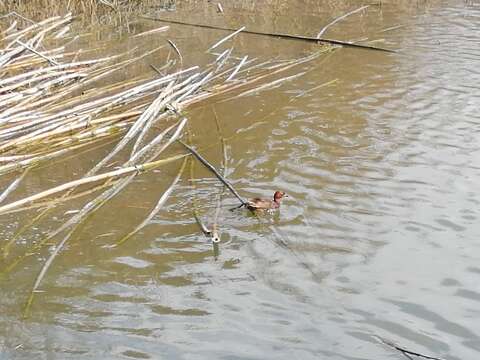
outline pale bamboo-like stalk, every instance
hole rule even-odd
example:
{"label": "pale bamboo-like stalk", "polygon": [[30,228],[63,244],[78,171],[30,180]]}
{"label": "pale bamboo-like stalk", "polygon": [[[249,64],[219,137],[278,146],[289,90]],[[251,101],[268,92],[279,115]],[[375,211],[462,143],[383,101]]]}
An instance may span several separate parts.
{"label": "pale bamboo-like stalk", "polygon": [[37,51],[33,48],[28,45],[17,39],[16,42],[29,51],[33,52],[33,53],[49,62],[53,65],[58,66],[59,64],[58,62],[48,57]]}
{"label": "pale bamboo-like stalk", "polygon": [[2,206],[0,206],[0,214],[12,209],[35,201],[62,192],[71,188],[75,188],[79,186],[107,179],[119,177],[131,173],[145,171],[153,169],[170,162],[178,159],[186,155],[179,156],[174,156],[170,158],[164,159],[127,167],[108,172],[98,175],[83,178],[73,181],[68,182],[50,189],[41,192],[16,201]]}
{"label": "pale bamboo-like stalk", "polygon": [[41,74],[48,73],[64,71],[72,68],[84,66],[89,66],[101,62],[106,61],[103,59],[95,59],[91,60],[88,60],[62,64],[32,70],[13,76],[0,80],[0,86],[4,86],[8,84],[15,83],[21,80],[28,79],[31,81],[30,78],[35,77]]}
{"label": "pale bamboo-like stalk", "polygon": [[358,8],[343,15],[339,17],[338,17],[328,24],[322,28],[320,32],[318,33],[317,38],[321,38],[322,36],[328,28],[343,19],[344,19],[349,16],[365,9],[369,7],[371,5],[366,5]]}
{"label": "pale bamboo-like stalk", "polygon": [[14,37],[15,36],[20,36],[29,32],[30,32],[35,29],[43,26],[51,22],[52,22],[56,21],[62,17],[58,16],[53,16],[55,17],[48,18],[40,22],[35,23],[32,25],[24,29],[11,34],[6,36],[5,37],[4,39],[5,41]]}
{"label": "pale bamboo-like stalk", "polygon": [[23,316],[26,318],[30,315],[30,309],[33,302],[35,293],[37,292],[40,285],[49,268],[53,262],[55,258],[60,252],[63,248],[66,243],[70,238],[72,234],[77,230],[77,225],[69,231],[69,232],[63,239],[54,249],[42,267],[39,273],[36,278],[29,297],[28,298],[24,310]]}
{"label": "pale bamboo-like stalk", "polygon": [[244,64],[248,58],[248,55],[246,55],[241,61],[238,65],[234,70],[230,76],[228,77],[226,81],[231,81],[233,79],[240,69]]}
{"label": "pale bamboo-like stalk", "polygon": [[201,230],[205,236],[210,236],[212,231],[208,228],[207,228],[203,221],[202,221],[198,212],[198,202],[196,194],[197,189],[196,188],[195,180],[194,175],[194,169],[195,163],[192,159],[190,162],[190,182],[194,193],[192,199],[192,212],[195,219]]}
{"label": "pale bamboo-like stalk", "polygon": [[227,41],[242,31],[247,27],[243,26],[234,32],[226,36],[222,39],[217,42],[208,49],[207,52],[208,52],[214,49],[223,43]]}
{"label": "pale bamboo-like stalk", "polygon": [[52,200],[47,200],[42,202],[38,202],[33,204],[11,210],[4,213],[5,214],[9,214],[21,212],[30,210],[34,209],[43,208],[47,209],[48,208],[59,205],[68,201],[84,197],[105,188],[112,186],[112,183],[108,182],[104,183],[87,190],[65,197],[56,198]]}
{"label": "pale bamboo-like stalk", "polygon": [[[25,307],[24,312],[24,317],[28,317],[30,313],[30,309],[34,299],[34,296],[38,289],[49,268],[53,262],[55,258],[60,252],[76,230],[81,224],[80,222],[74,226],[62,240],[61,242],[56,245],[54,250],[44,264],[35,281]],[[184,159],[181,167],[176,177],[168,189],[162,195],[154,208],[144,221],[140,224],[130,233],[114,245],[118,246],[126,241],[133,235],[149,223],[152,218],[156,215],[170,195],[174,187],[182,175],[187,159]]]}
{"label": "pale bamboo-like stalk", "polygon": [[[149,144],[135,154],[124,164],[124,168],[130,168],[132,167],[138,170],[128,177],[118,182],[115,186],[101,194],[101,195],[87,204],[82,210],[48,237],[51,238],[68,227],[76,223],[91,211],[95,210],[96,206],[92,206],[97,203],[98,207],[102,205],[131,182],[131,180],[141,171],[145,171],[145,166],[139,165],[130,166],[133,164],[143,156],[163,138],[162,133]],[[158,156],[179,137],[182,130],[186,122],[186,118],[180,122],[171,138],[147,160],[150,161]],[[158,166],[154,164],[162,164],[166,162],[159,160],[156,162],[147,163],[147,167],[154,168]],[[175,156],[167,159],[176,160],[184,156]]]}
{"label": "pale bamboo-like stalk", "polygon": [[[201,219],[198,210],[198,201],[196,193],[197,193],[197,190],[194,173],[195,163],[191,158],[189,169],[190,170],[189,179],[193,191],[192,202],[192,212],[195,219],[200,228],[205,236],[211,236],[211,230],[207,228],[203,221]],[[188,141],[189,145],[192,145],[192,135],[190,131],[188,131]]]}
{"label": "pale bamboo-like stalk", "polygon": [[136,38],[148,35],[155,34],[159,32],[163,32],[168,30],[169,28],[168,24],[167,26],[164,26],[150,30],[134,35],[132,38]]}
{"label": "pale bamboo-like stalk", "polygon": [[[35,245],[36,250],[42,246],[48,241],[70,227],[75,225],[75,226],[82,222],[86,217],[99,208],[119,192],[131,182],[138,172],[136,172],[119,181],[111,188],[107,190],[97,197],[89,202],[76,214],[61,226],[51,233],[41,241]],[[155,158],[177,139],[186,123],[186,119],[184,119],[178,126],[176,130],[172,136],[163,147],[160,148],[150,159]],[[133,157],[127,161],[126,165],[132,164],[149,150],[148,148],[154,146],[156,142],[160,141],[159,136],[152,141],[152,142],[137,153]],[[6,269],[9,271],[21,260],[19,258]],[[175,160],[181,157],[176,157]]]}
{"label": "pale bamboo-like stalk", "polygon": [[155,206],[145,219],[133,230],[118,241],[112,246],[116,247],[123,244],[147,225],[159,211],[161,209],[173,190],[173,189],[181,177],[183,173],[185,166],[186,166],[187,158],[185,158],[177,175],[174,179],[171,184],[167,189],[162,195]]}
{"label": "pale bamboo-like stalk", "polygon": [[[13,162],[0,166],[0,175],[8,173],[12,171],[17,170],[42,163],[55,158],[69,153],[83,147],[87,145],[91,145],[92,141],[87,141],[71,147],[61,148],[57,150],[49,152],[45,152],[41,154],[15,162]],[[93,139],[93,141],[97,141],[99,139]]]}
{"label": "pale bamboo-like stalk", "polygon": [[[219,243],[221,239],[218,230],[218,220],[221,208],[221,204],[223,195],[226,189],[224,184],[221,191],[217,194],[215,214],[214,215],[212,227],[212,232],[211,236],[213,244]],[[223,135],[218,117],[214,106],[212,106],[212,110],[214,115],[215,121],[221,142],[222,150],[222,176],[226,178],[227,172],[227,152],[226,141]]]}
{"label": "pale bamboo-like stalk", "polygon": [[[105,203],[119,192],[135,177],[138,172],[134,169],[128,177],[119,181],[112,187],[88,203],[76,214],[68,221],[54,231],[49,234],[43,239],[32,247],[29,251],[32,252],[39,250],[50,240],[65,230],[72,226],[80,223],[85,217]],[[131,167],[142,171],[146,171],[157,168],[162,165],[182,158],[189,155],[178,155],[168,158],[147,163]],[[24,255],[18,257],[6,266],[0,274],[5,274],[11,271],[24,259],[29,255]],[[35,219],[31,223],[35,223],[40,218],[44,216],[43,212]],[[49,207],[46,211],[50,209]],[[123,173],[127,174],[128,172]]]}
{"label": "pale bamboo-like stalk", "polygon": [[[80,211],[54,231],[50,232],[46,237],[32,247],[31,251],[39,250],[42,247],[50,240],[68,228],[80,222],[93,212],[99,208],[131,182],[132,179],[142,170],[141,165],[132,167],[138,170],[134,172],[126,178],[120,180],[113,186],[86,204]],[[179,125],[174,133],[164,146],[157,150],[154,155],[149,158],[149,161],[157,157],[170,145],[178,138],[186,122],[185,118]],[[148,163],[142,169],[148,170],[167,162],[179,159],[186,155],[183,155]],[[126,162],[125,166],[129,165],[133,163],[148,151],[150,146],[148,145],[134,155],[130,160]],[[26,255],[19,257],[13,261],[4,269],[4,273],[10,272]],[[32,224],[42,218],[51,208],[50,206],[34,219],[31,223]],[[10,240],[9,245],[13,242],[14,238],[18,237],[18,233]],[[74,189],[79,185],[75,185],[69,189]],[[113,178],[110,176],[107,182]],[[153,141],[158,141],[158,137]],[[67,192],[68,195],[72,192]]]}
{"label": "pale bamboo-like stalk", "polygon": [[141,116],[129,130],[125,136],[122,139],[115,147],[112,151],[99,162],[87,173],[87,176],[94,174],[108,162],[114,156],[128,144],[140,130],[142,125],[145,123],[147,116]]}
{"label": "pale bamboo-like stalk", "polygon": [[172,80],[167,86],[152,103],[143,114],[149,112],[149,119],[147,119],[145,124],[141,130],[134,144],[131,152],[131,156],[136,153],[139,146],[141,146],[143,140],[146,135],[155,121],[159,114],[167,104],[170,98],[169,96],[173,89],[174,80]]}
{"label": "pale bamboo-like stalk", "polygon": [[6,199],[8,195],[16,189],[20,183],[25,177],[27,174],[29,170],[29,168],[28,168],[24,170],[21,175],[14,180],[5,190],[4,192],[0,194],[0,203],[1,203]]}
{"label": "pale bamboo-like stalk", "polygon": [[236,97],[240,97],[245,96],[262,91],[268,89],[270,89],[283,83],[287,81],[292,81],[290,80],[296,79],[304,75],[307,72],[301,72],[296,74],[278,79],[275,80],[265,84],[259,86],[253,89],[248,90],[241,93],[236,96]]}

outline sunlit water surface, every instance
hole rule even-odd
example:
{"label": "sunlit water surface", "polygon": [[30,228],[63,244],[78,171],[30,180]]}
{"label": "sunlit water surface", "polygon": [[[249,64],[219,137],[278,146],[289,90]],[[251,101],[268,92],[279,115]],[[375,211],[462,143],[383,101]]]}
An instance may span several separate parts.
{"label": "sunlit water surface", "polygon": [[[209,172],[196,165],[196,191],[185,176],[166,206],[145,229],[117,249],[106,247],[139,224],[178,170],[180,163],[140,176],[131,187],[93,216],[55,261],[36,296],[30,319],[22,319],[22,309],[35,277],[48,253],[32,257],[0,282],[0,359],[402,359],[404,355],[380,342],[378,336],[413,351],[446,359],[478,359],[480,355],[480,114],[480,7],[477,2],[446,1],[405,5],[386,4],[340,22],[327,32],[328,37],[346,39],[384,39],[375,45],[401,50],[396,54],[342,48],[303,66],[304,76],[272,89],[188,111],[194,144],[219,168],[222,161],[221,137],[226,138],[226,175],[245,196],[270,196],[277,188],[289,193],[278,216],[257,218],[244,211],[228,212],[236,200],[225,192],[219,221],[222,240],[215,252],[192,218],[193,197],[196,193],[203,218],[208,224],[215,211],[215,198],[222,188]],[[238,11],[232,24],[250,23],[261,29],[313,35],[334,17],[358,6],[356,2],[342,6],[274,8],[275,16],[267,9]],[[236,51],[265,57],[294,58],[313,52],[315,45],[239,35]],[[225,33],[173,26],[168,35],[184,51],[185,61],[208,60],[202,52]],[[68,173],[83,174],[108,147],[92,157],[89,153],[66,163],[62,174],[42,170],[24,186],[29,193]],[[34,227],[17,245],[30,243],[62,221],[63,210],[55,221]],[[2,232],[6,240],[30,216],[14,215],[5,219]],[[190,18],[202,22],[202,14],[192,13]],[[216,128],[214,110],[219,118],[221,135]],[[141,31],[160,25],[147,23]]]}

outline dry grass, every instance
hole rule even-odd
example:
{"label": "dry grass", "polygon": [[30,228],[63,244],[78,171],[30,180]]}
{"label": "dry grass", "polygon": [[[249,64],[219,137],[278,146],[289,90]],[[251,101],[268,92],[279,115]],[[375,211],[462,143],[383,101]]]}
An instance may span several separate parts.
{"label": "dry grass", "polygon": [[31,20],[38,21],[47,17],[71,13],[75,16],[81,17],[84,23],[93,24],[107,24],[115,26],[119,26],[131,20],[134,16],[152,9],[172,9],[175,5],[175,0],[162,0],[158,1],[152,0],[52,0],[5,0],[0,3],[0,14],[6,14],[11,12],[15,12],[22,15]]}

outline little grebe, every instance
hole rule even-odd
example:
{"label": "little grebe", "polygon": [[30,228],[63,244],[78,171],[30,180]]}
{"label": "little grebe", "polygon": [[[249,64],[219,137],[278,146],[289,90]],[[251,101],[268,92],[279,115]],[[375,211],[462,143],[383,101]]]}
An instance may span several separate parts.
{"label": "little grebe", "polygon": [[246,205],[247,208],[253,211],[257,210],[261,210],[278,209],[280,206],[281,199],[285,196],[286,196],[285,192],[280,191],[276,191],[273,196],[273,200],[258,198],[254,198],[248,201]]}

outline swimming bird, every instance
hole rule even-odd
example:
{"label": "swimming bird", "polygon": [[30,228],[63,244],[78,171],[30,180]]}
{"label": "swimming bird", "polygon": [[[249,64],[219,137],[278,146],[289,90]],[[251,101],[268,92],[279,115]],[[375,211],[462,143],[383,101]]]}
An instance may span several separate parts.
{"label": "swimming bird", "polygon": [[246,205],[248,209],[253,211],[258,210],[269,210],[278,209],[280,206],[281,200],[282,198],[287,196],[285,192],[281,191],[276,191],[273,196],[273,200],[267,199],[258,198],[254,198],[248,201]]}

